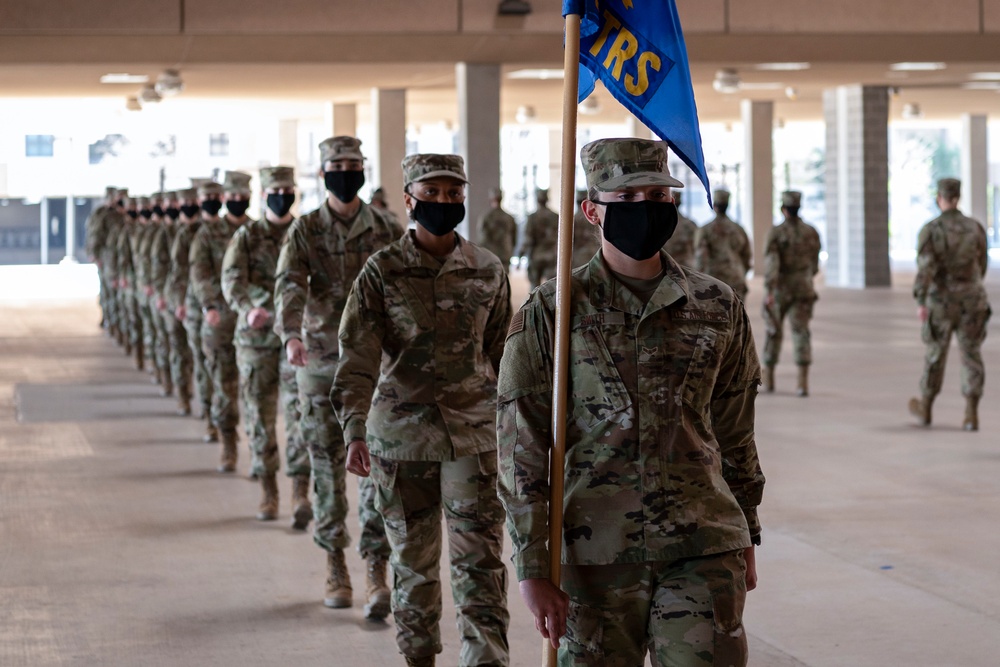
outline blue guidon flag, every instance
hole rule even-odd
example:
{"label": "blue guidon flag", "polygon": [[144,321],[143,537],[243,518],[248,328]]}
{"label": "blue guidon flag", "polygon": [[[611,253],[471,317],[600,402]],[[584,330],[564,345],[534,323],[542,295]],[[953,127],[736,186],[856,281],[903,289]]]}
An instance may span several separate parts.
{"label": "blue guidon flag", "polygon": [[563,16],[574,14],[581,16],[581,39],[579,103],[592,93],[598,77],[617,100],[659,136],[700,177],[711,204],[710,185],[705,166],[699,123],[684,39],[674,0],[563,0]]}

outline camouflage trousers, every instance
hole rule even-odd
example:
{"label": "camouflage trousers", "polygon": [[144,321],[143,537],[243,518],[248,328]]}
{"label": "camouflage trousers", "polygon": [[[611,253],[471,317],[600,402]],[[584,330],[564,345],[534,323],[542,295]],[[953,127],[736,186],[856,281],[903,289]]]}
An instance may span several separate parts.
{"label": "camouflage trousers", "polygon": [[376,506],[385,520],[386,532],[392,548],[391,564],[395,578],[391,602],[399,649],[407,657],[429,656],[442,652],[439,625],[442,613],[442,594],[439,571],[442,548],[441,514],[443,509],[447,529],[452,592],[462,644],[458,664],[462,666],[497,666],[509,664],[507,593],[507,571],[502,559],[502,530],[505,514],[496,492],[497,454],[493,451],[449,461],[399,461],[372,456],[372,476],[376,484]]}
{"label": "camouflage trousers", "polygon": [[678,561],[588,566],[563,565],[562,589],[571,597],[566,632],[558,652],[558,666],[563,667],[633,667],[644,665],[648,652],[655,667],[745,667],[748,658],[747,639],[742,620],[746,594],[745,575],[746,569],[743,550]]}
{"label": "camouflage trousers", "polygon": [[987,332],[987,323],[992,313],[983,296],[975,295],[947,303],[928,300],[929,317],[922,327],[922,338],[925,345],[925,363],[920,385],[923,396],[931,400],[939,394],[943,383],[947,355],[952,335],[956,336],[961,354],[961,380],[962,394],[967,397],[980,397],[983,392],[985,372],[981,351]]}
{"label": "camouflage trousers", "polygon": [[770,308],[765,304],[763,308],[763,315],[766,327],[764,350],[762,362],[764,366],[774,367],[778,364],[783,338],[784,319],[789,316],[793,343],[793,352],[795,364],[799,366],[811,366],[811,336],[809,325],[813,314],[814,298],[794,299],[776,295],[774,305]]}
{"label": "camouflage trousers", "polygon": [[301,440],[299,422],[298,391],[294,367],[289,364],[280,348],[236,347],[245,428],[251,452],[251,473],[261,477],[275,474],[279,468],[279,452],[276,429],[278,405],[280,401],[286,427],[286,471],[289,476],[309,475],[310,468],[308,451]]}
{"label": "camouflage trousers", "polygon": [[120,329],[121,327],[118,311],[118,302],[112,282],[106,271],[101,270],[101,283],[100,302],[102,310],[102,314],[105,328],[112,330]]}
{"label": "camouflage trousers", "polygon": [[184,321],[184,325],[190,350],[194,385],[197,389],[198,397],[205,415],[210,414],[212,397],[212,381],[203,347],[201,334],[202,320],[189,318]]}
{"label": "camouflage trousers", "polygon": [[149,298],[142,294],[137,296],[138,306],[141,322],[144,356],[147,371],[154,369],[156,365],[156,354],[157,334],[152,312],[150,305]]}
{"label": "camouflage trousers", "polygon": [[202,328],[202,345],[206,360],[206,367],[210,376],[212,388],[211,409],[211,422],[222,433],[235,431],[239,421],[238,397],[239,391],[239,374],[236,359],[236,351],[232,339],[232,331],[225,319],[216,330],[203,321]]}
{"label": "camouflage trousers", "polygon": [[555,277],[556,269],[556,257],[531,257],[528,262],[527,269],[527,275],[532,289],[538,286],[545,281]]}
{"label": "camouflage trousers", "polygon": [[[346,447],[342,430],[334,415],[330,395],[334,373],[317,373],[307,368],[299,368],[297,374],[301,415],[300,424],[301,436],[308,449],[313,476],[314,542],[326,551],[346,548],[351,544],[346,525],[348,506],[346,491]],[[360,535],[358,551],[365,558],[372,556],[388,558],[390,551],[382,518],[375,507],[374,486],[370,478],[361,478],[359,482],[359,503]]]}
{"label": "camouflage trousers", "polygon": [[175,318],[167,311],[157,309],[156,297],[152,297],[150,304],[151,319],[155,327],[155,362],[161,376],[161,383],[166,387],[172,387],[173,383],[170,362],[171,347],[170,338],[170,327]]}
{"label": "camouflage trousers", "polygon": [[127,320],[127,339],[136,352],[136,360],[142,358],[143,328],[140,309],[138,301],[134,293],[130,289],[121,290],[121,299],[122,309],[126,316]]}
{"label": "camouflage trousers", "polygon": [[167,324],[167,329],[170,346],[169,353],[170,372],[175,390],[180,401],[190,401],[192,394],[192,376],[193,366],[192,352],[188,339],[187,331],[183,323],[168,311],[162,314]]}

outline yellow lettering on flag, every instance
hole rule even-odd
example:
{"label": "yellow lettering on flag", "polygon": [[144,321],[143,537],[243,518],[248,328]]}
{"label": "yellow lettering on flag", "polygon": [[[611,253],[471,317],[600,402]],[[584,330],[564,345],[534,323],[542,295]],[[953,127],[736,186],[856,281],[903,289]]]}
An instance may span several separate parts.
{"label": "yellow lettering on flag", "polygon": [[621,80],[622,69],[624,64],[635,55],[638,49],[638,43],[634,35],[622,26],[603,63],[604,67],[612,71],[612,76],[617,80]]}
{"label": "yellow lettering on flag", "polygon": [[621,24],[610,12],[604,11],[605,23],[599,36],[590,49],[590,54],[596,58],[603,48],[612,30],[621,28]]}
{"label": "yellow lettering on flag", "polygon": [[633,0],[623,0],[623,4],[625,8],[631,10],[633,7]]}
{"label": "yellow lettering on flag", "polygon": [[638,57],[637,67],[638,79],[633,78],[631,74],[626,74],[624,84],[627,91],[632,95],[637,97],[643,95],[649,87],[649,78],[647,70],[647,65],[654,71],[660,71],[662,64],[660,57],[656,54],[651,52],[644,52]]}

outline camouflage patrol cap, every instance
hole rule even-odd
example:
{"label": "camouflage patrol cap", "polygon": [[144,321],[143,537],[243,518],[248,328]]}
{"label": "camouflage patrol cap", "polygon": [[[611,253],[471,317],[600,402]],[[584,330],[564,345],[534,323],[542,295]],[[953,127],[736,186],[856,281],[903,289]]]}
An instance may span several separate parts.
{"label": "camouflage patrol cap", "polygon": [[294,168],[286,166],[274,166],[260,169],[261,189],[265,191],[269,189],[290,188],[295,188]]}
{"label": "camouflage patrol cap", "polygon": [[320,158],[321,164],[331,161],[343,160],[348,159],[365,160],[360,148],[362,143],[360,139],[350,136],[337,136],[326,139],[319,144]]}
{"label": "camouflage patrol cap", "polygon": [[802,193],[798,191],[784,191],[781,197],[782,207],[792,208],[800,206]]}
{"label": "camouflage patrol cap", "polygon": [[250,183],[252,176],[243,172],[235,171],[226,171],[223,186],[224,191],[228,194],[251,195]]}
{"label": "camouflage patrol cap", "polygon": [[151,197],[142,196],[140,197],[134,198],[136,205],[141,209],[146,209],[150,208],[151,204]]}
{"label": "camouflage patrol cap", "polygon": [[191,187],[196,189],[207,183],[213,182],[213,178],[201,178],[191,177],[189,179],[191,183]]}
{"label": "camouflage patrol cap", "polygon": [[544,189],[538,188],[540,189],[536,189],[535,195],[536,201],[542,201],[540,200],[548,201],[549,193],[548,189]]}
{"label": "camouflage patrol cap", "polygon": [[440,177],[451,177],[468,184],[464,169],[464,161],[461,156],[449,154],[426,154],[415,154],[405,157],[401,163],[404,179],[404,187],[413,183]]}
{"label": "camouflage patrol cap", "polygon": [[123,204],[124,208],[132,208],[137,206],[137,198],[133,197],[125,196],[123,199]]}
{"label": "camouflage patrol cap", "polygon": [[670,175],[667,162],[668,158],[667,142],[629,138],[631,139],[602,139],[588,143],[581,150],[581,160],[586,174],[588,187],[604,192],[611,192],[628,187],[658,185],[680,188],[684,185]]}
{"label": "camouflage patrol cap", "polygon": [[177,191],[168,191],[163,193],[162,192],[162,196],[165,201],[174,201],[179,199]]}
{"label": "camouflage patrol cap", "polygon": [[129,192],[127,188],[118,188],[116,191],[116,197],[119,198],[123,198],[128,197]]}
{"label": "camouflage patrol cap", "polygon": [[179,200],[183,201],[190,200],[198,200],[198,193],[197,189],[192,187],[193,188],[189,188],[177,191],[176,194]]}
{"label": "camouflage patrol cap", "polygon": [[106,186],[105,195],[106,198],[114,198],[118,192],[118,188],[114,186]]}
{"label": "camouflage patrol cap", "polygon": [[956,199],[961,197],[961,181],[954,178],[943,178],[938,181],[937,188],[938,194],[948,200]]}
{"label": "camouflage patrol cap", "polygon": [[493,187],[489,189],[488,195],[488,199],[492,200],[495,199],[502,199],[503,193],[502,189],[498,187]]}
{"label": "camouflage patrol cap", "polygon": [[712,196],[712,200],[714,204],[722,206],[728,206],[730,199],[730,192],[727,190],[718,189],[713,191]]}
{"label": "camouflage patrol cap", "polygon": [[224,190],[222,185],[213,181],[206,181],[208,182],[199,183],[197,187],[198,197],[202,198],[213,195],[223,195]]}

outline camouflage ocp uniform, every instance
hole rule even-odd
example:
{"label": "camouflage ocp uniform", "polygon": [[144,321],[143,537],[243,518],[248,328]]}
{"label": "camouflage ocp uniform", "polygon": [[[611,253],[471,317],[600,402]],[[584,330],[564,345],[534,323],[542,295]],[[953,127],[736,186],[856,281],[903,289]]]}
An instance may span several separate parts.
{"label": "camouflage ocp uniform", "polygon": [[[962,393],[968,400],[965,429],[978,430],[977,405],[983,391],[985,373],[981,350],[991,312],[987,294],[982,280],[988,265],[988,245],[984,227],[977,221],[964,215],[957,209],[945,211],[921,229],[918,239],[917,273],[913,290],[918,305],[928,308],[928,316],[923,325],[922,336],[926,349],[924,370],[920,383],[923,400],[929,405],[940,392],[942,386],[946,360],[952,334],[956,335],[961,353],[962,369],[961,377]],[[939,194],[946,199],[957,199],[960,195],[960,182],[955,179],[942,179],[939,183]]]}
{"label": "camouflage ocp uniform", "polygon": [[[517,241],[517,224],[513,217],[499,206],[491,208],[481,216],[478,224],[479,244],[496,255],[500,260],[505,269],[509,271],[510,263]],[[491,195],[497,194],[500,190],[495,190]]]}
{"label": "camouflage ocp uniform", "polygon": [[601,246],[600,230],[588,221],[582,210],[581,205],[586,198],[586,191],[577,192],[577,208],[574,215],[573,234],[573,245],[572,266],[575,267],[587,264]]}
{"label": "camouflage ocp uniform", "polygon": [[[774,306],[764,305],[764,316],[766,331],[763,364],[768,367],[776,366],[779,359],[785,316],[790,317],[793,340],[794,359],[797,366],[809,366],[812,361],[809,325],[813,312],[813,306],[818,297],[813,285],[813,278],[819,272],[820,238],[818,232],[796,215],[769,230],[765,240],[764,275],[766,293],[774,297]],[[800,193],[790,191],[783,194],[783,206],[799,209]]]}
{"label": "camouflage ocp uniform", "polygon": [[152,241],[150,252],[150,282],[154,291],[152,305],[158,328],[158,354],[163,355],[165,366],[164,373],[177,394],[179,410],[183,413],[190,413],[191,389],[191,380],[190,367],[191,361],[186,332],[182,322],[177,319],[168,299],[168,283],[172,267],[171,250],[181,223],[165,218]]}
{"label": "camouflage ocp uniform", "polygon": [[[368,257],[400,236],[401,230],[375,209],[363,203],[352,220],[341,219],[325,201],[320,208],[293,222],[279,256],[275,291],[276,331],[285,347],[292,338],[302,340],[308,355],[308,365],[297,370],[302,417],[300,421],[301,435],[310,453],[314,493],[314,541],[327,552],[345,549],[351,544],[345,521],[347,513],[345,456],[346,450],[342,431],[335,418],[330,400],[330,391],[338,363],[339,347],[337,332],[350,288]],[[374,507],[373,484],[362,481],[359,491],[359,511],[361,530],[358,548],[363,557],[388,558],[389,550],[381,517]]]}
{"label": "camouflage ocp uniform", "polygon": [[557,252],[559,220],[558,214],[546,207],[547,199],[540,198],[537,210],[528,216],[524,229],[521,247],[521,253],[528,258],[527,271],[530,284],[532,288],[555,276]]}
{"label": "camouflage ocp uniform", "polygon": [[96,207],[88,217],[85,223],[85,246],[88,258],[97,265],[99,277],[99,303],[102,310],[101,326],[110,332],[112,320],[111,310],[108,304],[108,296],[110,292],[108,288],[103,263],[103,253],[108,237],[108,230],[106,222],[107,215],[114,210],[114,206],[108,202],[115,199],[117,192],[117,188],[109,186],[106,190],[106,202]]}
{"label": "camouflage ocp uniform", "polygon": [[[693,221],[678,212],[678,221],[675,231],[665,244],[662,249],[675,260],[680,266],[690,268],[695,266],[695,242],[698,231],[698,225]],[[674,193],[675,203],[680,208],[681,200],[681,193]]]}
{"label": "camouflage ocp uniform", "polygon": [[152,208],[153,204],[152,199],[147,197],[140,197],[138,201],[139,213],[138,226],[132,240],[132,261],[136,284],[135,295],[142,324],[143,346],[146,370],[159,382],[159,367],[156,353],[157,333],[150,302],[150,296],[147,292],[150,287],[149,275],[151,266],[150,253],[151,241],[157,230],[159,223],[153,220]]}
{"label": "camouflage ocp uniform", "polygon": [[[438,574],[441,549],[441,515],[443,507],[448,534],[453,593],[462,643],[459,665],[508,665],[506,571],[501,559],[503,512],[496,494],[495,375],[503,350],[503,338],[510,315],[510,292],[506,273],[494,255],[458,237],[451,255],[439,259],[418,248],[413,231],[369,259],[351,291],[340,327],[340,361],[331,396],[347,441],[365,440],[371,454],[371,475],[377,486],[377,507],[383,515],[392,550],[391,562],[395,576],[392,604],[399,648],[407,658],[432,656],[442,651],[439,629],[442,605]],[[404,180],[409,185],[424,174],[450,171],[465,181],[459,157],[416,155],[403,160]]]}
{"label": "camouflage ocp uniform", "polygon": [[[140,224],[130,216],[122,226],[117,238],[115,257],[115,263],[119,284],[120,311],[124,314],[128,324],[127,342],[132,352],[136,368],[142,371],[145,362],[143,324],[137,293],[135,240],[140,230]],[[128,204],[134,212],[136,204],[132,200]]]}
{"label": "camouflage ocp uniform", "polygon": [[[695,246],[695,268],[723,281],[732,288],[741,299],[745,299],[747,291],[746,275],[752,266],[752,251],[748,236],[743,228],[724,213],[717,213],[715,218],[697,231]],[[712,201],[728,203],[729,193],[725,191],[714,191]]]}
{"label": "camouflage ocp uniform", "polygon": [[[741,624],[745,591],[743,550],[759,540],[760,526],[757,514],[764,483],[754,441],[754,404],[760,372],[746,310],[727,285],[705,274],[684,271],[661,251],[662,275],[641,286],[609,271],[602,252],[572,273],[569,304],[569,373],[562,537],[563,589],[570,597],[567,632],[560,650],[560,665],[641,665],[652,651],[657,665],[738,665],[746,662],[746,636]],[[498,398],[499,492],[506,509],[517,579],[549,577],[548,517],[556,284],[551,282],[534,291],[511,322],[499,375]],[[645,173],[666,174],[666,143],[641,140],[600,140],[582,148],[590,187],[603,185],[601,164],[617,164],[631,177]]]}

